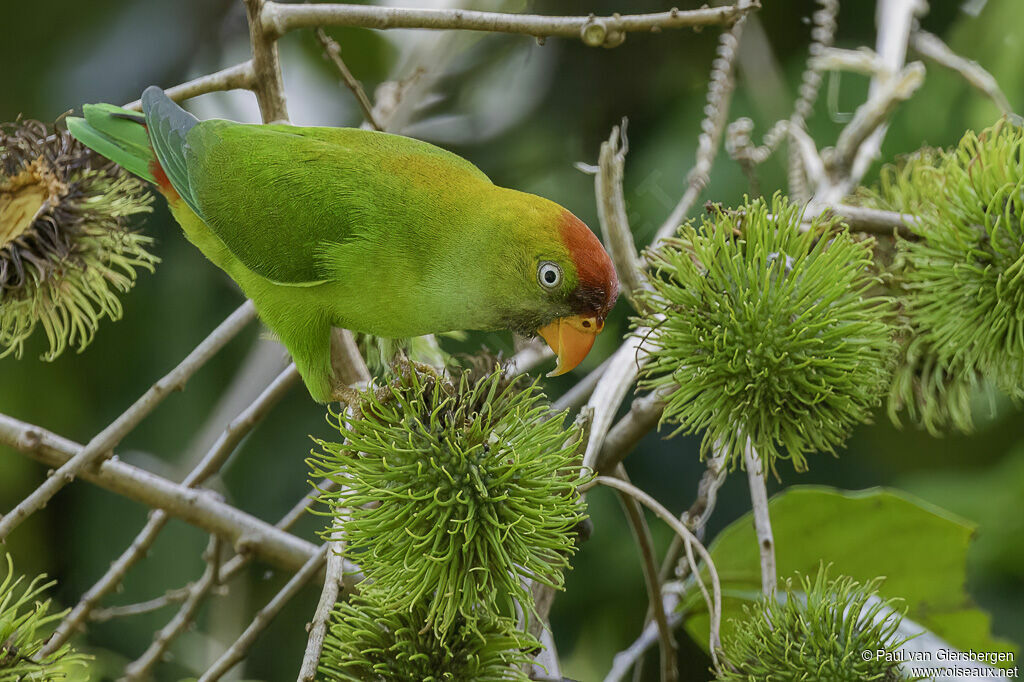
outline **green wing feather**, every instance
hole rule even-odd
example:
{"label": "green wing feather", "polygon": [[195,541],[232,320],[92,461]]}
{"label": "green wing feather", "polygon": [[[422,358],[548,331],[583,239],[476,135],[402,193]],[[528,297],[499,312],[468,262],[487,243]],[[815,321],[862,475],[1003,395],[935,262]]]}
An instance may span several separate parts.
{"label": "green wing feather", "polygon": [[332,267],[338,252],[356,240],[375,239],[380,229],[400,231],[413,221],[430,219],[430,208],[465,181],[490,184],[485,175],[469,162],[429,144],[399,136],[356,129],[334,128],[307,128],[279,125],[248,125],[222,121],[204,121],[188,132],[186,153],[188,177],[197,212],[234,255],[250,269],[273,282],[291,284],[312,284],[347,275]]}
{"label": "green wing feather", "polygon": [[[237,259],[255,273],[277,284],[311,285],[348,275],[339,264],[347,259],[338,255],[356,240],[380,240],[379,230],[403,231],[413,224],[435,223],[438,215],[453,215],[437,208],[470,185],[491,184],[485,175],[468,161],[430,144],[400,136],[349,128],[324,128],[281,125],[250,125],[221,120],[198,121],[166,96],[159,88],[150,87],[143,93],[142,102],[153,150],[174,189]],[[410,254],[422,251],[422,244],[409,243]],[[391,234],[401,243],[402,234]],[[427,233],[437,226],[426,225]]]}
{"label": "green wing feather", "polygon": [[190,185],[190,180],[186,166],[186,156],[188,149],[186,140],[188,132],[200,122],[166,95],[163,90],[155,86],[148,86],[142,96],[142,104],[150,141],[161,166],[174,188],[190,208],[202,217]]}

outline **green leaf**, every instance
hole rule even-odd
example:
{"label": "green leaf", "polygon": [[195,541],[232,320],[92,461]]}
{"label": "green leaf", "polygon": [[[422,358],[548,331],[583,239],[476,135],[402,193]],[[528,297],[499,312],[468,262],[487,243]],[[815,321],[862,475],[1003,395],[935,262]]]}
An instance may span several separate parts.
{"label": "green leaf", "polygon": [[[965,591],[965,560],[974,525],[968,521],[897,490],[878,488],[852,492],[820,486],[792,486],[769,500],[779,578],[791,577],[796,572],[814,574],[822,562],[832,564],[834,572],[865,582],[880,576],[886,578],[877,591],[882,598],[901,598],[907,608],[905,617],[918,623],[960,650],[1017,652],[1011,643],[992,637],[988,614],[980,610]],[[723,641],[734,630],[728,619],[743,618],[742,605],[760,597],[760,565],[751,512],[721,531],[709,549],[721,579],[723,591]],[[708,620],[699,598],[689,603],[694,613],[686,622],[689,633],[698,642],[707,643]]]}

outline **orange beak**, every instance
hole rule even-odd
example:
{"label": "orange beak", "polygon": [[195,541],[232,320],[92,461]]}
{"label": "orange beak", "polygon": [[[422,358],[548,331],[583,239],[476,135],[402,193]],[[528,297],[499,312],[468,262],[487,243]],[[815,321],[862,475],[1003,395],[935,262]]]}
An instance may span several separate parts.
{"label": "orange beak", "polygon": [[572,316],[556,320],[538,330],[540,334],[555,353],[558,361],[555,369],[546,376],[556,376],[569,372],[582,362],[591,349],[597,335],[603,328],[603,321],[593,317]]}

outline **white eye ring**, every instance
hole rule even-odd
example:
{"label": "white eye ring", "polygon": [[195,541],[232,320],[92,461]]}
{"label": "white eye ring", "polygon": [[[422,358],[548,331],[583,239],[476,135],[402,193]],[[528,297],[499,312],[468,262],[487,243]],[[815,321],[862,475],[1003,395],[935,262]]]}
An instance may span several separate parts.
{"label": "white eye ring", "polygon": [[562,281],[562,271],[559,265],[550,261],[542,261],[538,267],[537,275],[538,281],[543,288],[552,290],[558,287]]}

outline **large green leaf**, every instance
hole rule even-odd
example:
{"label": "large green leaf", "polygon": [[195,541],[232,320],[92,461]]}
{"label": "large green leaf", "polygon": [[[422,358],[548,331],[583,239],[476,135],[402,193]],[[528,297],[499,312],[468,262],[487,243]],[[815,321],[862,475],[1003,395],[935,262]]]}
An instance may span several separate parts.
{"label": "large green leaf", "polygon": [[[970,522],[900,491],[879,488],[850,492],[819,486],[792,486],[769,501],[779,578],[793,577],[794,572],[813,575],[821,562],[833,564],[831,573],[848,575],[862,582],[881,576],[886,577],[879,591],[883,598],[902,598],[907,608],[906,616],[961,650],[1017,652],[1011,643],[992,637],[988,614],[978,609],[965,591],[965,566],[967,547],[975,528]],[[730,635],[729,618],[743,618],[742,605],[760,597],[760,563],[751,512],[721,531],[709,549],[724,587],[722,639]],[[707,644],[708,620],[702,604],[695,600],[687,602],[695,611],[687,621],[687,629],[696,641]]]}

